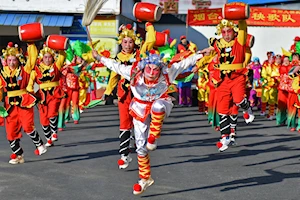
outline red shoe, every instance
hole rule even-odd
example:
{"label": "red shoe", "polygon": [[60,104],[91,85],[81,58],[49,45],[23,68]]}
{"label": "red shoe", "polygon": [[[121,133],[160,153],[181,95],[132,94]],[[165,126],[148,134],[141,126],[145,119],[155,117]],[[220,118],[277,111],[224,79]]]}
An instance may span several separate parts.
{"label": "red shoe", "polygon": [[293,132],[297,129],[295,128],[291,128],[290,131]]}
{"label": "red shoe", "polygon": [[63,131],[65,129],[62,128],[58,128],[58,131]]}
{"label": "red shoe", "polygon": [[220,131],[220,127],[218,126],[216,126],[215,129],[215,131]]}
{"label": "red shoe", "polygon": [[79,123],[77,119],[76,121],[75,119],[74,124],[78,124]]}
{"label": "red shoe", "polygon": [[53,134],[52,135],[52,139],[51,137],[52,142],[59,140],[58,139],[58,137],[56,133],[55,133]]}

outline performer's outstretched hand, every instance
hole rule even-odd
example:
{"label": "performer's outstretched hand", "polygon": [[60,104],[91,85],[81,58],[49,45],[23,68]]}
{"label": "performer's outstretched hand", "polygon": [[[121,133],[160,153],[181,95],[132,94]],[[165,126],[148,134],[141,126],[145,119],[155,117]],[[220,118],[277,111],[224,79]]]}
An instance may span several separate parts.
{"label": "performer's outstretched hand", "polygon": [[95,59],[99,61],[100,61],[101,57],[96,50],[92,50],[92,54]]}

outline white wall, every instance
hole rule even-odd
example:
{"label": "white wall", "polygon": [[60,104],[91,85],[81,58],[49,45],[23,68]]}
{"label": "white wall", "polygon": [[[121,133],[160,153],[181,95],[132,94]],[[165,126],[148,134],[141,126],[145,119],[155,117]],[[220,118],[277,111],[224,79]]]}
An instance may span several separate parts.
{"label": "white wall", "polygon": [[[260,58],[261,62],[265,60],[266,58],[266,54],[268,51],[272,51],[276,54],[282,54],[281,47],[282,47],[287,50],[289,50],[290,46],[293,44],[293,40],[296,36],[300,36],[300,28],[280,27],[248,27],[248,33],[255,36],[255,43],[252,49],[252,55]],[[199,27],[193,26],[192,28],[204,35],[206,38],[215,37],[215,33],[216,29],[215,26],[208,27],[208,26],[203,27],[203,26]]]}

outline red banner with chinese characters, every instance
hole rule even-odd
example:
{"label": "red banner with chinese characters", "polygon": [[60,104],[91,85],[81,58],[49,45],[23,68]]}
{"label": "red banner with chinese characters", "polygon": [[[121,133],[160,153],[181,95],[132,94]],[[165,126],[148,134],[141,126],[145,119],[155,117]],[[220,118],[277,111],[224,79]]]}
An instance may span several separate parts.
{"label": "red banner with chinese characters", "polygon": [[[288,10],[269,8],[251,7],[250,17],[247,21],[248,26],[263,26],[284,27],[300,27],[300,10]],[[188,14],[187,21],[188,25],[193,26],[204,26],[215,25],[219,23],[222,18],[222,8],[218,9],[214,9],[192,10],[188,10]]]}

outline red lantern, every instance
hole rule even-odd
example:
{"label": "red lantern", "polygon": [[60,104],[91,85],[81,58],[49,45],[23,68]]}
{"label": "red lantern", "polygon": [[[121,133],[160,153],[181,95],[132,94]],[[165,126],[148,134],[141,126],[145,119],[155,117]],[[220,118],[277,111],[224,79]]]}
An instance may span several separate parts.
{"label": "red lantern", "polygon": [[159,21],[162,15],[163,10],[160,6],[150,3],[140,2],[135,4],[133,8],[133,14],[135,18],[139,21],[148,21],[150,22]]}
{"label": "red lantern", "polygon": [[168,39],[168,35],[165,33],[160,32],[156,32],[156,41],[154,46],[158,47],[165,46],[167,43]]}
{"label": "red lantern", "polygon": [[224,19],[231,20],[239,20],[248,19],[250,15],[250,8],[248,4],[242,3],[229,3],[231,4],[226,4],[223,6],[222,13]]}
{"label": "red lantern", "polygon": [[50,35],[47,37],[46,44],[47,46],[52,49],[57,50],[66,50],[68,47],[68,43],[69,39],[63,36],[59,35]]}
{"label": "red lantern", "polygon": [[44,35],[44,33],[43,24],[39,23],[32,23],[28,24],[22,25],[18,27],[19,37],[21,41],[25,41],[30,42],[37,41],[43,39]]}

